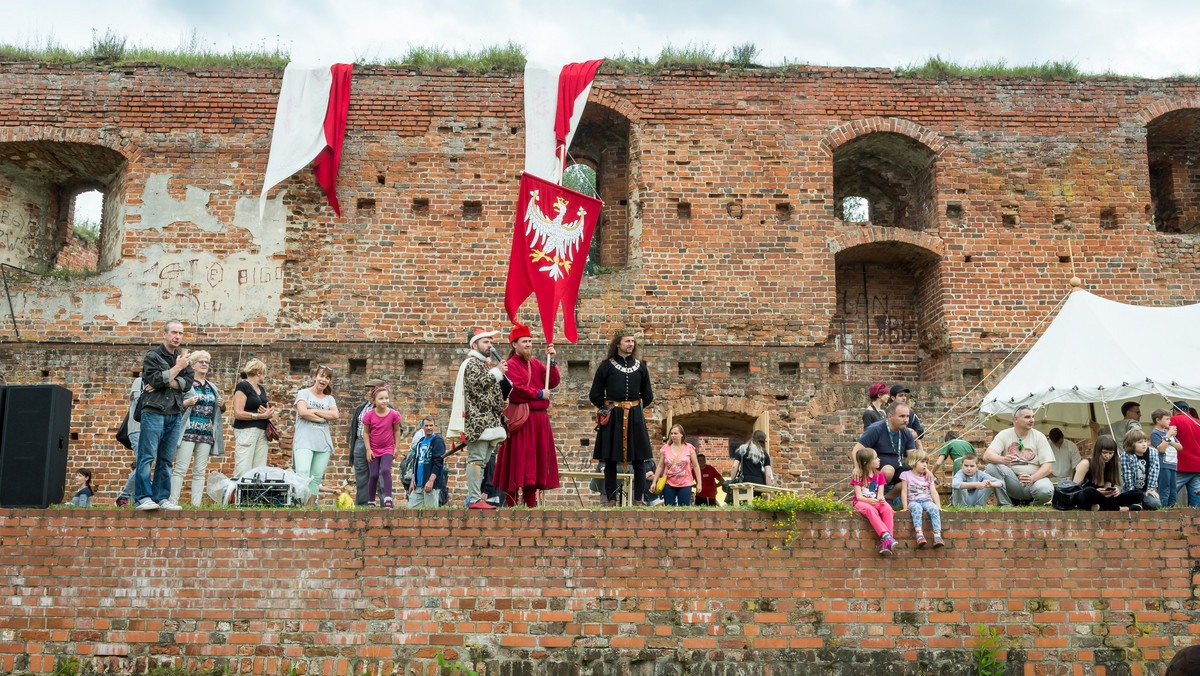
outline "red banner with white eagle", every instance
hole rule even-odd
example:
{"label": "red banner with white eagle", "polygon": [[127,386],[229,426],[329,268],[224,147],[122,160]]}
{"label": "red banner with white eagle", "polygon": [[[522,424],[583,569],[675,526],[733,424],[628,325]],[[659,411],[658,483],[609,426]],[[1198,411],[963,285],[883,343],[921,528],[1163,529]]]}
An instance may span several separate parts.
{"label": "red banner with white eagle", "polygon": [[585,263],[602,204],[600,200],[574,191],[524,172],[520,182],[519,197],[505,295],[505,307],[511,322],[517,323],[517,311],[531,293],[536,296],[543,329],[548,344],[553,342],[554,324],[559,307],[563,307],[565,336],[572,343],[577,341],[575,307]]}

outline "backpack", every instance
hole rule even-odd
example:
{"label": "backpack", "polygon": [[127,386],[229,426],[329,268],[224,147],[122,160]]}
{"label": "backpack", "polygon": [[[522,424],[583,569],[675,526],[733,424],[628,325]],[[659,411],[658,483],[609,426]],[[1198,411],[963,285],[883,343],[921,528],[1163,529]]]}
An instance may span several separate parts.
{"label": "backpack", "polygon": [[417,464],[417,456],[415,450],[411,450],[401,462],[399,468],[399,473],[401,481],[401,485],[406,489],[409,484],[413,481]]}
{"label": "backpack", "polygon": [[1054,508],[1061,510],[1071,510],[1079,507],[1079,502],[1084,486],[1071,480],[1062,480],[1055,487],[1051,503]]}

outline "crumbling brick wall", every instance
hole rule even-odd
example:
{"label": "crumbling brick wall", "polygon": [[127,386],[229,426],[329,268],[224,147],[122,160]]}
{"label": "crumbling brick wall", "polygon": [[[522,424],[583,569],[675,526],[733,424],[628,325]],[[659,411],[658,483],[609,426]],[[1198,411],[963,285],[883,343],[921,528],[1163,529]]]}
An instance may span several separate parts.
{"label": "crumbling brick wall", "polygon": [[[1012,350],[1027,346],[1028,332],[1059,304],[1074,274],[1099,294],[1132,303],[1179,304],[1196,300],[1195,236],[1154,231],[1148,129],[1153,121],[1195,105],[1199,84],[1187,81],[965,79],[953,81],[902,80],[887,70],[808,67],[774,71],[683,69],[647,74],[601,71],[585,119],[614,129],[581,136],[611,169],[601,191],[624,197],[606,205],[609,233],[602,255],[621,263],[612,273],[585,279],[579,309],[581,344],[560,346],[560,359],[584,364],[558,399],[552,420],[567,464],[587,465],[580,439],[591,435],[585,391],[613,329],[636,326],[658,386],[659,403],[649,411],[656,439],[673,402],[688,397],[724,407],[730,399],[766,411],[778,473],[789,485],[820,488],[842,481],[867,382],[900,379],[914,391],[924,420],[934,420]],[[292,358],[365,364],[365,370],[337,372],[339,392],[358,392],[367,377],[408,378],[404,360],[427,359],[401,403],[407,416],[445,412],[466,326],[503,324],[502,294],[523,144],[520,76],[368,66],[356,69],[339,188],[344,215],[335,218],[310,172],[302,171],[271,192],[261,219],[258,200],[281,74],[262,70],[165,71],[155,68],[5,64],[0,71],[0,150],[14,144],[86,144],[121,156],[92,173],[108,181],[99,275],[84,279],[12,278],[14,314],[23,342],[5,344],[0,368],[8,382],[61,382],[76,391],[74,464],[104,464],[103,483],[114,482],[109,434],[121,419],[106,397],[120,394],[141,350],[155,342],[163,319],[180,316],[188,326],[188,345],[212,350],[225,385],[252,344],[268,359],[285,405],[306,376],[281,376]],[[839,149],[866,138],[873,153],[858,180],[891,181],[881,193],[921,206],[912,217],[865,225],[840,220],[833,169]],[[872,278],[887,286],[888,303],[853,306],[852,298],[883,296]],[[897,167],[917,167],[915,158],[933,162],[911,181]],[[889,164],[888,149],[909,148],[907,160]],[[848,316],[858,315],[859,334],[842,334]],[[100,387],[106,401],[80,396],[85,387]],[[94,355],[103,372],[79,363],[79,354]],[[854,268],[874,271],[860,290]],[[960,414],[948,422],[960,430],[974,419]]]}

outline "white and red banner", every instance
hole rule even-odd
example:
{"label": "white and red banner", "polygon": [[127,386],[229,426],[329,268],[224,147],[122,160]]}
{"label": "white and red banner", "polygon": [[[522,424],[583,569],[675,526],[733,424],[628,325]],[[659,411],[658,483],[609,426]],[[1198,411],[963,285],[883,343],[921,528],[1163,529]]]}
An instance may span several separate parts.
{"label": "white and red banner", "polygon": [[526,172],[556,182],[560,182],[566,159],[566,154],[585,107],[596,72],[603,60],[599,59],[580,63],[547,63],[527,62],[524,77],[524,91],[526,134]]}
{"label": "white and red banner", "polygon": [[304,67],[290,62],[285,70],[278,102],[264,184],[260,200],[260,217],[265,209],[266,196],[271,189],[312,162],[315,175],[335,213],[340,216],[340,207],[336,194],[336,182],[344,137],[350,94],[352,64],[336,64],[332,66]]}
{"label": "white and red banner", "polygon": [[585,263],[602,204],[600,200],[560,186],[569,147],[584,110],[595,74],[602,59],[579,63],[527,62],[524,78],[526,137],[525,171],[521,177],[516,220],[506,286],[505,305],[510,321],[517,323],[517,311],[530,294],[535,294],[547,345],[553,342],[555,319],[561,306],[563,310],[565,336],[572,343],[577,341],[576,302]]}
{"label": "white and red banner", "polygon": [[505,294],[505,307],[510,320],[515,324],[518,310],[531,293],[536,295],[543,330],[548,344],[553,342],[554,326],[559,307],[563,307],[565,336],[572,343],[577,341],[575,308],[585,262],[602,204],[599,200],[524,172],[520,182],[520,191]]}

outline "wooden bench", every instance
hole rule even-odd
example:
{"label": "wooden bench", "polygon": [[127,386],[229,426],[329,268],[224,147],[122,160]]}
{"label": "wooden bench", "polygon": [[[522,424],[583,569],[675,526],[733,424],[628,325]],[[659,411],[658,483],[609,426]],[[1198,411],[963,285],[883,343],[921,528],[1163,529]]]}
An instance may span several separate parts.
{"label": "wooden bench", "polygon": [[726,484],[724,487],[726,491],[730,493],[733,505],[746,504],[751,503],[755,493],[764,493],[768,494],[783,493],[798,494],[799,490],[753,483],[737,483],[735,484]]}
{"label": "wooden bench", "polygon": [[[617,473],[617,477],[621,484],[621,493],[620,505],[627,507],[632,505],[632,487],[633,473]],[[598,478],[603,479],[605,473],[592,471],[560,471],[558,476],[574,479],[584,479],[589,480]]]}

